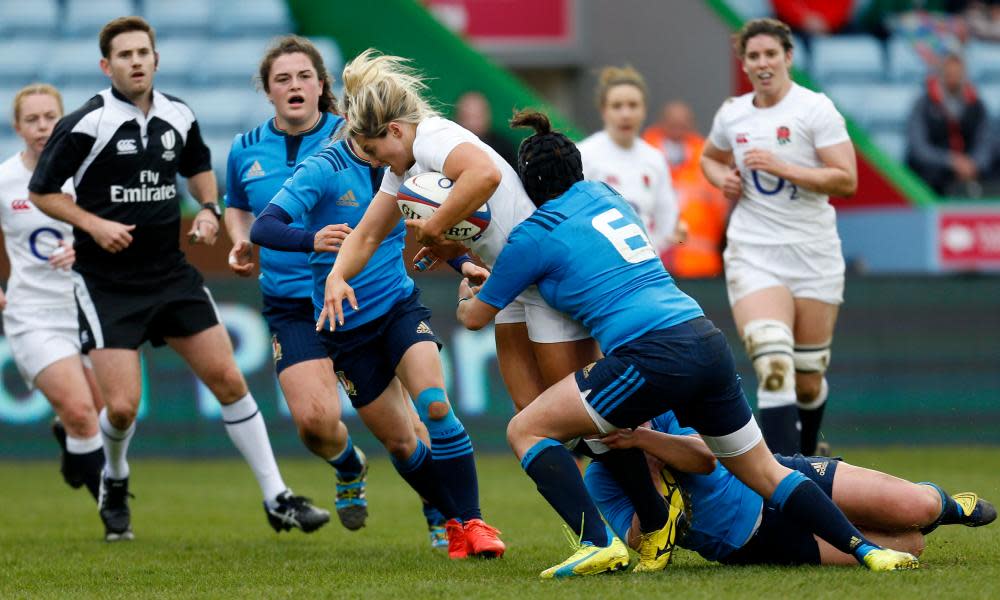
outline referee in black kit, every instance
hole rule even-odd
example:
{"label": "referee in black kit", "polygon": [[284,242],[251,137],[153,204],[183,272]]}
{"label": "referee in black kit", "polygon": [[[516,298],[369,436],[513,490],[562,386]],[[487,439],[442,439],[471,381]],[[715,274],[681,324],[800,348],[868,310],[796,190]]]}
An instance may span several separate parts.
{"label": "referee in black kit", "polygon": [[[58,122],[30,182],[30,198],[44,213],[74,225],[76,260],[73,273],[83,349],[91,359],[106,406],[99,416],[106,458],[100,491],[99,511],[108,541],[131,539],[128,484],[129,468],[126,457],[141,396],[140,345],[147,340],[158,346],[166,343],[179,354],[219,400],[228,434],[252,470],[262,490],[269,523],[278,531],[296,527],[309,532],[328,522],[329,513],[292,494],[284,484],[273,455],[263,419],[234,360],[231,343],[200,273],[188,263],[179,246],[180,204],[175,180],[178,173],[187,178],[192,195],[203,204],[188,235],[194,241],[213,245],[220,227],[216,179],[193,112],[179,99],[152,89],[158,59],[153,28],[144,20],[135,16],[118,18],[105,25],[99,34],[100,67],[112,84]],[[61,184],[72,176],[78,203],[60,193]]]}

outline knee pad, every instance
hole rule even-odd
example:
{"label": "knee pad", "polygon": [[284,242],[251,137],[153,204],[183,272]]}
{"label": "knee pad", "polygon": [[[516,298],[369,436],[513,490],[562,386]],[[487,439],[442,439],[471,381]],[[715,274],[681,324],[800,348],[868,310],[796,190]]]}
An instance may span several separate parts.
{"label": "knee pad", "polygon": [[831,341],[824,344],[812,345],[798,345],[794,347],[794,362],[795,370],[800,373],[815,373],[824,374],[828,368],[831,358]]}
{"label": "knee pad", "polygon": [[[427,388],[418,394],[413,401],[417,412],[421,420],[425,424],[432,439],[456,435],[465,429],[448,404],[445,392],[440,388]],[[431,406],[438,402],[439,406]]]}
{"label": "knee pad", "polygon": [[769,319],[760,319],[749,322],[744,329],[744,343],[758,378],[759,386],[765,390],[775,392],[794,392],[795,385],[794,378],[795,365],[793,357],[794,339],[791,329],[781,321]]}

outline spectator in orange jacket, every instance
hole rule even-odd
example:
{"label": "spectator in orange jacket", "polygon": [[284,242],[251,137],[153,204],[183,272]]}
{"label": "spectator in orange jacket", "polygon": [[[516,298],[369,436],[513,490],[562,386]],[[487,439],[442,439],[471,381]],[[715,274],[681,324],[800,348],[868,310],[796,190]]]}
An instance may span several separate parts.
{"label": "spectator in orange jacket", "polygon": [[704,139],[697,131],[692,110],[685,102],[673,101],[664,105],[660,121],[643,132],[643,139],[664,153],[669,166],[680,210],[680,229],[686,232],[686,237],[663,254],[664,262],[672,275],[679,278],[702,278],[719,276],[723,273],[722,248],[730,205],[718,189],[708,183],[699,166]]}

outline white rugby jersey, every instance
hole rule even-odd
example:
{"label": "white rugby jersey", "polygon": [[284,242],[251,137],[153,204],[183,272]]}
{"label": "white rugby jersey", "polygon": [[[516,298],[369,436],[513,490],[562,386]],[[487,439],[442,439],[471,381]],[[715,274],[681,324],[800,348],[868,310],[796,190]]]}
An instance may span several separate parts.
{"label": "white rugby jersey", "polygon": [[582,155],[585,179],[605,182],[621,194],[641,218],[656,249],[661,252],[669,247],[677,222],[679,209],[665,157],[656,148],[638,137],[630,148],[625,149],[614,142],[603,129],[585,139],[577,145]]}
{"label": "white rugby jersey", "polygon": [[[28,200],[28,184],[33,173],[24,166],[19,152],[0,164],[0,222],[3,232],[6,251],[11,265],[11,272],[7,287],[8,311],[26,314],[22,307],[50,307],[67,305],[75,308],[72,282],[68,271],[51,267],[47,261],[61,239],[73,244],[72,225],[48,217]],[[67,180],[62,187],[62,192],[73,195],[72,180]]]}
{"label": "white rugby jersey", "polygon": [[708,140],[720,150],[732,151],[742,179],[742,195],[733,212],[727,232],[728,240],[771,245],[837,239],[835,211],[828,201],[828,196],[800,188],[781,178],[744,168],[744,155],[748,150],[756,148],[770,150],[782,161],[808,168],[823,167],[816,150],[849,141],[844,120],[829,98],[793,83],[791,89],[779,103],[769,108],[758,108],[753,105],[753,92],[728,99],[716,113]]}
{"label": "white rugby jersey", "polygon": [[502,174],[501,182],[495,192],[487,201],[491,215],[490,225],[480,238],[466,243],[488,266],[492,265],[503,248],[513,228],[531,215],[536,208],[525,191],[516,172],[497,152],[480,140],[477,136],[456,123],[441,117],[433,117],[422,120],[417,126],[413,149],[415,164],[401,177],[386,171],[380,190],[395,197],[402,182],[409,177],[426,172],[443,172],[445,161],[454,148],[463,143],[471,143],[486,152]]}

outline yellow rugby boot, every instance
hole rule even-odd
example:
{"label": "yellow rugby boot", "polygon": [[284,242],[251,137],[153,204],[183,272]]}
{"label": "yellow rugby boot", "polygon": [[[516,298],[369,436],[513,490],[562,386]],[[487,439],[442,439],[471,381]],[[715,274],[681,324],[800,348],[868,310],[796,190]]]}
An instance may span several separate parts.
{"label": "yellow rugby boot", "polygon": [[564,525],[569,540],[574,548],[574,553],[564,561],[541,572],[540,577],[544,579],[554,579],[592,575],[623,570],[629,565],[629,553],[627,547],[619,538],[609,531],[610,542],[608,546],[598,547],[588,542],[583,543]]}
{"label": "yellow rugby boot", "polygon": [[868,552],[863,558],[864,565],[871,571],[884,571],[907,570],[915,569],[919,568],[919,562],[916,557],[908,553],[885,548],[878,548]]}

